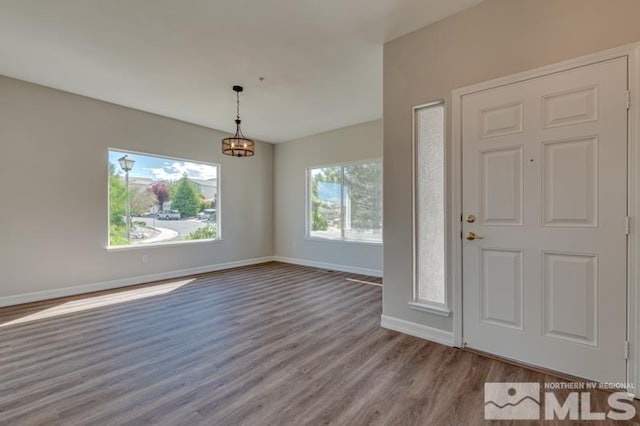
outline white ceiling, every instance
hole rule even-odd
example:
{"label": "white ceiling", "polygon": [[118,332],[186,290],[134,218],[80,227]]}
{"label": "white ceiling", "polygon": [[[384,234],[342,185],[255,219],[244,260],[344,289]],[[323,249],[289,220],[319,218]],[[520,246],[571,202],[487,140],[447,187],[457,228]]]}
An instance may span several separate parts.
{"label": "white ceiling", "polygon": [[0,74],[221,130],[232,131],[234,127],[235,95],[231,88],[233,84],[245,85],[245,92],[241,96],[241,115],[246,136],[270,142],[280,142],[382,117],[382,44],[475,4],[477,0],[0,0]]}

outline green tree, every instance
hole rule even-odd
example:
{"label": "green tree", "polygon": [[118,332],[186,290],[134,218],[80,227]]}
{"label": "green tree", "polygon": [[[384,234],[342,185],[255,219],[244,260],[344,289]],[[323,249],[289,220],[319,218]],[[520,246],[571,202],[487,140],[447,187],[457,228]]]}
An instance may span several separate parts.
{"label": "green tree", "polygon": [[172,200],[175,196],[177,190],[178,184],[180,180],[176,181],[167,182],[166,187],[168,195],[168,200]]}
{"label": "green tree", "polygon": [[342,179],[341,174],[340,167],[329,167],[315,170],[312,178],[311,189],[312,228],[315,231],[327,231],[329,222],[326,213],[336,209],[336,206],[329,202],[321,200],[319,196],[319,186],[320,182],[340,184]]}
{"label": "green tree", "polygon": [[341,222],[341,215],[339,207],[334,199],[330,200],[322,200],[319,196],[319,183],[326,183],[343,185],[343,201],[347,223],[351,229],[360,230],[371,230],[379,232],[382,228],[382,163],[368,163],[349,166],[344,166],[344,178],[342,174],[343,167],[328,167],[314,170],[311,185],[311,208],[312,230],[327,230],[330,220]]}
{"label": "green tree", "polygon": [[321,202],[318,195],[318,186],[319,178],[317,174],[312,181],[312,198],[311,202],[312,210],[312,230],[317,231],[326,231],[328,227],[328,221],[320,214],[320,210]]}
{"label": "green tree", "polygon": [[110,233],[109,237],[110,245],[124,245],[129,243],[126,237],[126,222],[124,217],[126,212],[126,205],[127,191],[125,186],[120,177],[115,172],[116,168],[114,164],[110,162],[109,167],[109,213]]}
{"label": "green tree", "polygon": [[187,235],[186,239],[189,240],[211,239],[215,239],[217,235],[217,227],[213,224],[208,224]]}
{"label": "green tree", "polygon": [[349,200],[350,204],[350,212],[351,228],[358,230],[370,230],[379,231],[382,227],[382,163],[368,163],[345,167],[344,183],[345,187],[345,198]]}
{"label": "green tree", "polygon": [[185,176],[175,183],[175,191],[172,195],[172,209],[180,211],[182,217],[194,217],[200,210],[202,202],[202,197],[200,189],[196,184],[188,179],[185,174]]}

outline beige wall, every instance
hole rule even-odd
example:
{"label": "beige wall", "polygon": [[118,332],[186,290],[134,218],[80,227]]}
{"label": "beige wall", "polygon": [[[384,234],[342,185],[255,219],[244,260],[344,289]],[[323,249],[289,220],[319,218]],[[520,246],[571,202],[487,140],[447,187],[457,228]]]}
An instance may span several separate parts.
{"label": "beige wall", "polygon": [[[124,278],[138,277],[273,255],[273,145],[258,143],[255,157],[244,159],[225,157],[220,152],[220,132],[170,119],[7,78],[0,76],[0,142],[3,151],[0,161],[0,180],[2,199],[0,219],[0,302],[4,297],[104,282]],[[221,164],[222,204],[222,241],[107,252],[107,147],[123,149]],[[149,255],[148,263],[142,264],[142,254]]]}
{"label": "beige wall", "polygon": [[446,330],[452,330],[451,318],[443,318],[409,309],[407,304],[412,298],[411,172],[411,107],[425,102],[446,99],[449,130],[451,123],[451,90],[467,85],[619,46],[640,40],[640,0],[487,0],[477,6],[386,44],[384,50],[384,186],[385,201],[383,314],[387,316]]}
{"label": "beige wall", "polygon": [[306,168],[314,166],[319,166],[352,161],[382,158],[382,119],[324,133],[275,146],[274,180],[275,204],[275,255],[283,257],[342,266],[349,270],[380,274],[382,270],[382,245],[376,245],[345,242],[309,240],[305,238]]}

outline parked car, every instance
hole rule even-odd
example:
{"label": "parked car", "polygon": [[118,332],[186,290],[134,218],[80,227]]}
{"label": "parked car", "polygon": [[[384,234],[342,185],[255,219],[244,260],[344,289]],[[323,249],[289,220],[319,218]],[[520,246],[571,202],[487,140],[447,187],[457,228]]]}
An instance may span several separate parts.
{"label": "parked car", "polygon": [[205,209],[201,212],[199,212],[196,216],[196,218],[200,220],[215,221],[216,215],[216,209]]}
{"label": "parked car", "polygon": [[181,215],[179,211],[175,210],[166,210],[159,213],[158,214],[157,218],[163,220],[177,220],[181,219]]}

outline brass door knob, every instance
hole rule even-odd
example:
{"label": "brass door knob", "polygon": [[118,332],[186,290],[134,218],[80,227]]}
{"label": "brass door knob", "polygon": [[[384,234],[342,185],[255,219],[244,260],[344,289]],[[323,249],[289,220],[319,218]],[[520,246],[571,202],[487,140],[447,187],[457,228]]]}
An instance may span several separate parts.
{"label": "brass door knob", "polygon": [[473,232],[468,232],[466,236],[466,239],[469,240],[483,239],[484,237],[478,235]]}
{"label": "brass door knob", "polygon": [[476,219],[476,217],[472,214],[470,214],[465,217],[466,222],[470,223],[474,223]]}

